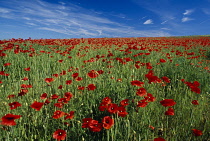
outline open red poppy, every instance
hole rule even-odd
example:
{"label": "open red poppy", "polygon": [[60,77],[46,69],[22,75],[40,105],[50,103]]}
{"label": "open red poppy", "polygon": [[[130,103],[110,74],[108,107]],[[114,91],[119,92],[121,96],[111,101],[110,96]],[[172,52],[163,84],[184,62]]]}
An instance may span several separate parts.
{"label": "open red poppy", "polygon": [[36,110],[36,111],[40,111],[40,110],[44,104],[45,103],[41,102],[34,101],[34,103],[32,103],[30,107]]}
{"label": "open red poppy", "polygon": [[11,102],[13,103],[9,103],[10,109],[12,110],[17,108],[18,107],[23,106],[18,102]]}
{"label": "open red poppy", "polygon": [[57,129],[53,134],[53,138],[57,140],[57,141],[64,140],[65,140],[66,136],[66,131],[61,129]]}
{"label": "open red poppy", "polygon": [[18,119],[22,116],[20,115],[7,114],[1,118],[2,122],[1,120],[1,125],[9,126],[13,126],[16,125],[16,122],[13,120]]}
{"label": "open red poppy", "polygon": [[131,81],[131,84],[139,87],[143,87],[144,82],[139,81],[137,80],[133,80],[135,81]]}
{"label": "open red poppy", "polygon": [[105,129],[110,129],[114,124],[114,119],[113,119],[109,116],[105,116],[105,118],[104,116],[102,120],[103,126]]}
{"label": "open red poppy", "polygon": [[54,81],[54,78],[45,78],[45,82],[49,83]]}
{"label": "open red poppy", "polygon": [[172,99],[165,99],[159,102],[165,107],[173,106],[177,103]]}

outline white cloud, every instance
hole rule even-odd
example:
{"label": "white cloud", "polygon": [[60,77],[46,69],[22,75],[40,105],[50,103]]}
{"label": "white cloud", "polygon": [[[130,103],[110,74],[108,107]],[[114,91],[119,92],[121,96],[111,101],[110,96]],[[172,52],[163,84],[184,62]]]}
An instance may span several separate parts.
{"label": "white cloud", "polygon": [[161,29],[166,30],[170,30],[172,29],[166,28],[162,28]]}
{"label": "white cloud", "polygon": [[210,9],[203,8],[202,10],[205,14],[210,15]]}
{"label": "white cloud", "polygon": [[30,22],[26,22],[27,25],[34,26],[38,26],[35,24]]}
{"label": "white cloud", "polygon": [[165,24],[168,20],[166,20],[161,23],[161,24]]}
{"label": "white cloud", "polygon": [[0,13],[8,13],[12,10],[6,8],[0,8]]}
{"label": "white cloud", "polygon": [[21,17],[26,20],[31,20],[31,18],[27,17]]}
{"label": "white cloud", "polygon": [[186,11],[182,14],[185,15],[190,15],[195,11],[191,9],[192,10],[184,10]]}
{"label": "white cloud", "polygon": [[186,22],[188,21],[195,20],[188,17],[183,17],[182,20],[182,22]]}
{"label": "white cloud", "polygon": [[99,33],[99,35],[102,35],[102,30],[97,30]]}
{"label": "white cloud", "polygon": [[142,24],[153,24],[153,23],[152,19],[149,19],[147,20]]}
{"label": "white cloud", "polygon": [[145,16],[140,19],[143,19],[147,17],[148,16]]}
{"label": "white cloud", "polygon": [[[22,1],[10,0],[10,5],[6,1],[4,4],[9,6],[7,9],[10,13],[4,14],[8,16],[3,18],[9,18],[21,22],[30,26],[36,29],[50,31],[67,35],[74,37],[123,37],[129,37],[142,36],[149,37],[154,36],[152,37],[163,36],[170,36],[170,34],[161,30],[139,30],[134,28],[112,20],[108,18],[103,17],[101,13],[100,15],[92,11],[70,3],[63,3],[55,4],[49,3],[41,0],[31,1],[33,0],[26,1]],[[153,24],[152,19],[149,19],[143,23],[146,24]],[[6,10],[2,10],[2,11],[6,12]],[[11,8],[12,10],[8,9]]]}

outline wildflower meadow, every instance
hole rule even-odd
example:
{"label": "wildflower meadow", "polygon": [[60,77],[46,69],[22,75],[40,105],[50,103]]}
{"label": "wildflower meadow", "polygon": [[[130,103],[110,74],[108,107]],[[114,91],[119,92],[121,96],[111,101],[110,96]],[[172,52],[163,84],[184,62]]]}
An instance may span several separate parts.
{"label": "wildflower meadow", "polygon": [[189,36],[187,37],[150,37],[128,38],[92,38],[70,39],[18,39],[0,40],[0,141],[51,141],[55,140],[76,141],[210,141],[210,37],[198,36]]}

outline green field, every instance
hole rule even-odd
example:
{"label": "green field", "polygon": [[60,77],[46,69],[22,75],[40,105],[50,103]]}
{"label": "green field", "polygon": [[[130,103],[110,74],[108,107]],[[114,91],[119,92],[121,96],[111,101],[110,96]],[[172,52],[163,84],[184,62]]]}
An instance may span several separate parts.
{"label": "green field", "polygon": [[[172,141],[210,141],[210,37],[191,36],[189,37],[125,38],[104,38],[70,39],[20,39],[0,40],[0,133],[0,141],[44,141],[59,140],[58,138],[68,141],[155,141],[161,140]],[[103,120],[107,115],[109,120]]]}

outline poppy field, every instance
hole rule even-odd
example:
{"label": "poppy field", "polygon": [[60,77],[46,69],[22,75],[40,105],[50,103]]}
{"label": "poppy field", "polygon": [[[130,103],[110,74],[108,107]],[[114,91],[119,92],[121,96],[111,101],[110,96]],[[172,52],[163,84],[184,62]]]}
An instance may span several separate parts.
{"label": "poppy field", "polygon": [[51,141],[55,140],[78,141],[210,141],[210,37],[198,36],[191,36],[189,37],[155,37],[123,38],[98,38],[64,39],[20,39],[0,40],[0,140],[9,141]]}

